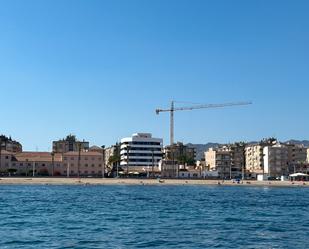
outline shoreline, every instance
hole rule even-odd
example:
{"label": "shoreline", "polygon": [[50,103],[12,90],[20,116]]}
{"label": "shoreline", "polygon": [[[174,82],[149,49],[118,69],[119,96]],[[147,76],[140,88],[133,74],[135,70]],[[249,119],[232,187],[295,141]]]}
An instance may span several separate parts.
{"label": "shoreline", "polygon": [[120,178],[59,178],[25,177],[2,177],[0,180],[0,185],[165,185],[165,186],[169,185],[174,186],[193,185],[216,186],[258,186],[263,187],[267,186],[280,187],[309,187],[309,182],[295,181],[294,182],[288,181],[260,181],[246,180],[241,183],[234,183],[229,180],[221,181],[223,180],[187,179],[150,179]]}

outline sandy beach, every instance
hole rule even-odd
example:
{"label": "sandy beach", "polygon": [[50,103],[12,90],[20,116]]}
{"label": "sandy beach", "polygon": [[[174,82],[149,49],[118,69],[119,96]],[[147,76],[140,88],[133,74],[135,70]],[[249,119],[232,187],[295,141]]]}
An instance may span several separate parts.
{"label": "sandy beach", "polygon": [[0,185],[200,185],[241,186],[271,186],[284,187],[288,186],[293,187],[298,186],[305,187],[309,187],[309,182],[297,182],[283,181],[285,182],[277,181],[244,181],[239,183],[239,184],[228,180],[224,181],[213,180],[193,179],[160,179],[162,180],[154,179],[143,179],[121,178],[104,178],[106,179],[98,178],[39,178],[34,177],[22,178],[5,177],[0,179]]}

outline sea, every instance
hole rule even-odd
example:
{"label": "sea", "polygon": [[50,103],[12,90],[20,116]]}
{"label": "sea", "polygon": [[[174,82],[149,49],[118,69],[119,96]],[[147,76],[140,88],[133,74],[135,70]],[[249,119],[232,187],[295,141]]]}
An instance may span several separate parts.
{"label": "sea", "polygon": [[294,187],[196,186],[191,185],[177,186],[155,186],[141,185],[131,186],[119,185],[101,186],[83,185],[76,186],[0,185],[0,248],[134,248],[277,248],[309,248],[309,188]]}

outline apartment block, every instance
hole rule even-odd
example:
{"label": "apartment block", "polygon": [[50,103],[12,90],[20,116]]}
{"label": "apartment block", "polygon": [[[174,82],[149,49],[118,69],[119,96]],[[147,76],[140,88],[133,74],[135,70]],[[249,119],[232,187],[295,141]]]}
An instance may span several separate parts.
{"label": "apartment block", "polygon": [[79,176],[84,177],[88,176],[97,177],[101,177],[102,175],[103,166],[102,153],[96,152],[79,152],[56,153],[44,152],[28,152],[14,153],[3,151],[1,158],[0,172],[3,174],[11,173],[16,175],[27,176],[32,176],[34,171],[34,176],[61,176],[74,177]]}
{"label": "apartment block", "polygon": [[246,169],[250,172],[251,176],[256,177],[257,174],[263,174],[264,164],[263,148],[265,147],[259,144],[250,144],[245,147],[245,153],[246,165]]}
{"label": "apartment block", "polygon": [[82,151],[86,151],[89,150],[89,142],[84,141],[78,141],[74,135],[69,135],[64,139],[62,139],[57,141],[53,141],[53,152],[56,153],[63,153],[75,151],[76,152],[80,150]]}
{"label": "apartment block", "polygon": [[307,159],[307,148],[303,145],[287,143],[286,145],[288,149],[288,160],[290,165],[295,165],[305,163]]}
{"label": "apartment block", "polygon": [[[73,176],[91,176],[98,177],[102,176],[103,168],[103,157],[102,153],[89,151],[87,152],[68,152],[63,154],[63,166],[60,172],[58,172],[62,175]],[[105,174],[107,169],[108,168],[105,168]]]}
{"label": "apartment block", "polygon": [[8,137],[4,135],[0,135],[0,154],[1,156],[1,151],[6,151],[15,153],[23,151],[22,150],[22,146],[19,142],[14,140],[10,137]]}
{"label": "apartment block", "polygon": [[153,138],[150,133],[136,133],[129,137],[121,139],[120,152],[120,158],[121,160],[120,165],[125,171],[125,172],[129,173],[128,171],[144,172],[153,170],[158,171],[159,162],[162,160],[163,156],[162,149],[163,151],[163,139],[159,138]]}
{"label": "apartment block", "polygon": [[176,160],[180,163],[179,164],[185,165],[185,164],[189,165],[193,165],[195,164],[195,160],[196,154],[195,148],[187,146],[180,142],[177,142],[177,143],[165,147],[164,150],[165,159],[168,160]]}
{"label": "apartment block", "polygon": [[263,148],[264,162],[264,173],[269,176],[272,177],[280,177],[284,175],[286,176],[289,175],[289,153],[288,148],[287,146],[283,144],[278,143],[272,146],[267,146]]}

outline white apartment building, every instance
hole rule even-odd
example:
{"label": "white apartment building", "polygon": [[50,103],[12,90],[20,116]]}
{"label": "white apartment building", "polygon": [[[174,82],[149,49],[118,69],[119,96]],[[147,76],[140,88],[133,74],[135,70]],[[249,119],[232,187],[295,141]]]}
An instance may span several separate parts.
{"label": "white apartment building", "polygon": [[153,170],[158,171],[159,162],[163,159],[163,139],[159,138],[153,138],[151,133],[136,133],[129,137],[121,139],[120,153],[121,161],[120,165],[124,170],[129,171],[145,172]]}

